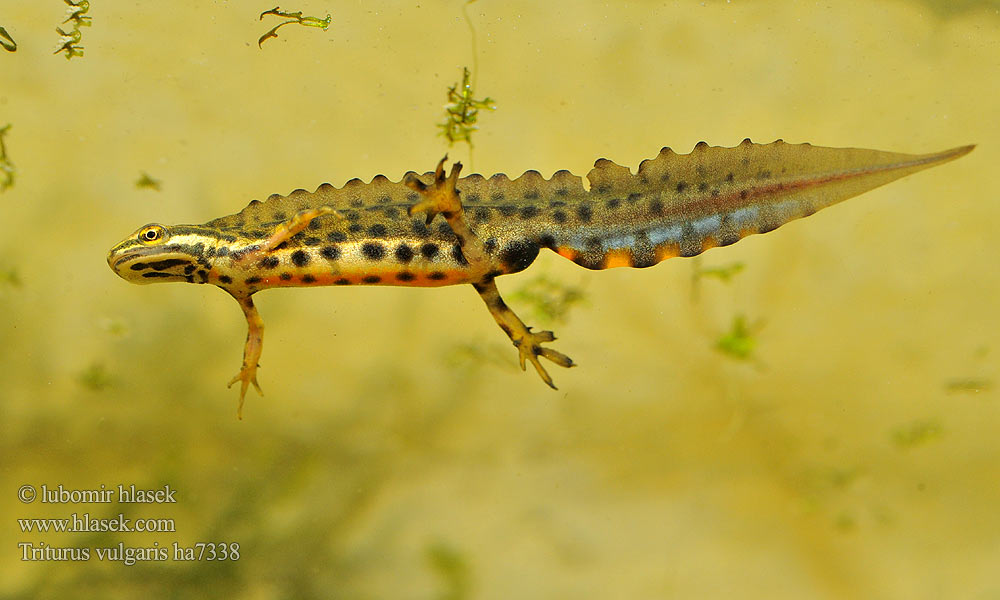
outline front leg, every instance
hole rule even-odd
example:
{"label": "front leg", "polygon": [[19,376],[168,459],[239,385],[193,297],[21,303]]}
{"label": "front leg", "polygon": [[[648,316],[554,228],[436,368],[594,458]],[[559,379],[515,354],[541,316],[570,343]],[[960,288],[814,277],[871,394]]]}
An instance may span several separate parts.
{"label": "front leg", "polygon": [[532,332],[504,302],[494,282],[495,274],[481,242],[469,226],[456,187],[461,164],[455,162],[448,177],[444,176],[444,157],[436,168],[434,182],[428,186],[414,176],[407,178],[404,183],[425,197],[410,209],[409,213],[426,212],[428,225],[437,214],[443,215],[456,236],[468,263],[473,284],[498,324],[510,338],[519,352],[519,362],[523,371],[526,367],[526,361],[530,361],[545,383],[556,390],[553,380],[538,360],[539,355],[563,367],[576,366],[569,357],[554,350],[540,347],[542,343],[554,341],[556,336],[550,331]]}
{"label": "front leg", "polygon": [[251,383],[260,395],[264,396],[256,378],[256,372],[259,365],[258,362],[262,351],[264,323],[255,306],[250,295],[242,297],[234,295],[244,313],[248,323],[248,332],[244,350],[243,362],[240,372],[229,382],[228,388],[238,381],[241,382],[240,397],[237,414],[239,419],[242,420],[242,410],[248,388]]}
{"label": "front leg", "polygon": [[343,215],[335,209],[329,206],[320,206],[322,207],[301,210],[292,217],[276,226],[271,235],[258,245],[247,248],[248,252],[242,256],[241,260],[252,262],[269,252],[307,228],[312,220],[322,216],[331,214],[342,220]]}

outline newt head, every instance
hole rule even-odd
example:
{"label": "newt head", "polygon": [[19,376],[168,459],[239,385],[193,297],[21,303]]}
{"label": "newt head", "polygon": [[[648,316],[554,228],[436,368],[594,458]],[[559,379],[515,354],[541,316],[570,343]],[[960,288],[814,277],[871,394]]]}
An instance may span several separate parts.
{"label": "newt head", "polygon": [[179,226],[171,228],[153,223],[142,227],[112,248],[107,257],[108,264],[114,272],[124,279],[133,283],[143,284],[155,282],[174,281],[194,283],[206,283],[212,266],[209,258],[215,254],[217,239],[201,228],[189,226]]}

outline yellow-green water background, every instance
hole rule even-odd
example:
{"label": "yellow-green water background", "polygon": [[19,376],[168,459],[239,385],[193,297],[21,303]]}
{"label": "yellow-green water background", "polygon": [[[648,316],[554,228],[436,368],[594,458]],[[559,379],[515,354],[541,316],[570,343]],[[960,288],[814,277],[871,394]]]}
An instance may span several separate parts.
{"label": "yellow-green water background", "polygon": [[[223,386],[238,368],[246,324],[233,300],[208,285],[127,285],[104,264],[108,248],[145,222],[197,223],[240,210],[250,199],[359,178],[429,169],[447,148],[436,132],[446,89],[473,60],[461,2],[293,2],[281,8],[334,17],[328,31],[288,26],[258,50],[263,2],[92,0],[83,59],[52,55],[65,7],[57,1],[2,0],[0,21],[21,47],[0,55],[0,124],[13,123],[5,143],[19,173],[15,188],[0,195],[0,270],[20,276],[0,287],[0,598],[178,598],[1000,598],[1000,432],[997,258],[1000,25],[997,2],[477,2],[468,10],[478,33],[478,91],[499,102],[475,136],[474,169],[485,173],[569,170],[584,175],[599,156],[633,167],[666,144],[684,153],[699,141],[732,146],[745,137],[922,153],[977,142],[974,154],[702,258],[702,267],[746,264],[730,284],[704,278],[693,295],[691,260],[672,260],[651,269],[587,272],[548,252],[526,273],[500,280],[508,295],[537,276],[584,288],[587,300],[560,323],[539,322],[525,302],[510,302],[530,323],[556,329],[559,348],[581,364],[570,372],[553,367],[558,393],[515,368],[515,352],[469,288],[330,288],[265,292],[256,297],[267,327],[260,379],[267,397],[249,396],[243,422],[235,420],[236,392]],[[22,562],[18,542],[58,546],[169,545],[238,541],[242,558],[226,563]],[[81,489],[124,484],[178,489],[176,506],[22,505],[15,492],[24,483]],[[15,518],[68,515],[175,518],[176,534],[21,534]],[[756,325],[753,359],[737,361],[714,348],[739,313]],[[134,187],[143,170],[164,183],[160,193]],[[450,154],[469,163],[465,147]]]}

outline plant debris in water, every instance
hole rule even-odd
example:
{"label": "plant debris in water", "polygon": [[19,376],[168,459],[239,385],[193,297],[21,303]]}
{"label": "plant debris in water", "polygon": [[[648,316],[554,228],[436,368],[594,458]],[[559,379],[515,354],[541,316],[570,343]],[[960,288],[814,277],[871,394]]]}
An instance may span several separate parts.
{"label": "plant debris in water", "polygon": [[135,183],[136,188],[143,189],[151,189],[155,191],[161,191],[162,183],[160,180],[155,179],[145,172],[141,172],[141,176]]}
{"label": "plant debris in water", "polygon": [[82,386],[90,390],[98,392],[109,388],[112,384],[112,378],[106,367],[100,363],[93,363],[79,374],[78,381]]}
{"label": "plant debris in water", "polygon": [[899,427],[893,430],[891,434],[891,438],[894,444],[900,448],[909,448],[924,444],[937,439],[943,435],[943,428],[939,421],[935,420],[924,420],[912,423],[908,425]]}
{"label": "plant debris in water", "polygon": [[83,57],[84,49],[80,44],[82,37],[81,27],[88,27],[92,25],[92,18],[84,15],[89,11],[90,5],[88,0],[81,0],[77,3],[70,0],[63,0],[69,6],[68,17],[62,24],[72,23],[72,28],[68,33],[60,28],[55,29],[61,35],[60,46],[53,54],[64,52],[67,60],[77,56]]}
{"label": "plant debris in water", "polygon": [[470,596],[470,569],[464,556],[456,548],[441,542],[429,545],[426,549],[426,557],[430,567],[438,576],[443,584],[443,588],[437,598],[441,600],[463,600]]}
{"label": "plant debris in water", "polygon": [[441,134],[449,141],[449,145],[462,141],[472,147],[471,134],[478,129],[476,125],[480,109],[496,110],[495,101],[488,97],[481,100],[475,99],[470,70],[464,66],[462,82],[450,87],[447,94],[448,103],[445,108],[446,112],[446,121],[437,126],[442,130]]}
{"label": "plant debris in water", "polygon": [[739,314],[734,317],[729,331],[721,336],[716,342],[715,347],[718,351],[732,358],[739,360],[749,360],[753,358],[753,354],[757,344],[757,340],[753,334],[763,326],[760,322],[750,325],[743,314]]}
{"label": "plant debris in water", "polygon": [[326,30],[331,23],[332,19],[330,14],[323,18],[304,16],[301,11],[295,12],[284,12],[279,9],[281,8],[277,6],[272,9],[262,12],[259,20],[263,20],[264,17],[269,15],[287,19],[270,30],[260,37],[258,41],[259,48],[262,47],[263,42],[271,38],[277,38],[277,30],[286,25],[294,23],[305,26],[319,28]]}
{"label": "plant debris in water", "polygon": [[22,287],[22,281],[19,272],[14,268],[10,268],[8,269],[0,269],[0,285],[14,288],[18,288]]}
{"label": "plant debris in water", "polygon": [[511,299],[528,304],[538,320],[553,323],[560,323],[565,321],[571,308],[585,301],[585,295],[582,288],[555,281],[543,275],[535,278],[525,283],[512,294]]}
{"label": "plant debris in water", "polygon": [[735,276],[744,270],[745,264],[741,262],[737,262],[716,267],[696,268],[692,276],[696,279],[705,278],[715,278],[723,282],[727,283]]}
{"label": "plant debris in water", "polygon": [[991,390],[994,384],[990,379],[984,378],[969,377],[971,378],[958,378],[950,380],[945,383],[945,389],[950,393],[977,393]]}
{"label": "plant debris in water", "polygon": [[3,27],[0,27],[0,45],[6,50],[10,52],[15,52],[17,48],[17,44],[9,34]]}
{"label": "plant debris in water", "polygon": [[4,139],[12,124],[8,124],[0,129],[0,177],[0,192],[4,191],[14,185],[16,169],[14,165],[9,159],[7,155]]}

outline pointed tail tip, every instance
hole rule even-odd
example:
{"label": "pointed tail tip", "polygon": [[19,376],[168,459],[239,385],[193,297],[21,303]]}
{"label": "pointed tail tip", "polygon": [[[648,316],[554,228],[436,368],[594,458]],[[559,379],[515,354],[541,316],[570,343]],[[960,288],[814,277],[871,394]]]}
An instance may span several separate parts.
{"label": "pointed tail tip", "polygon": [[970,144],[968,145],[962,146],[947,150],[941,153],[943,158],[952,159],[958,158],[965,155],[969,153],[976,148],[976,144]]}
{"label": "pointed tail tip", "polygon": [[937,165],[957,159],[971,152],[976,147],[976,143],[953,148],[935,153],[924,155],[917,161],[925,168],[930,166]]}

